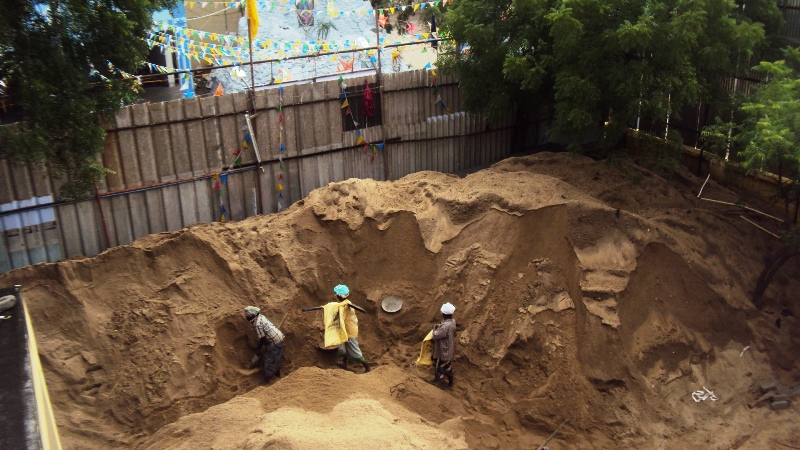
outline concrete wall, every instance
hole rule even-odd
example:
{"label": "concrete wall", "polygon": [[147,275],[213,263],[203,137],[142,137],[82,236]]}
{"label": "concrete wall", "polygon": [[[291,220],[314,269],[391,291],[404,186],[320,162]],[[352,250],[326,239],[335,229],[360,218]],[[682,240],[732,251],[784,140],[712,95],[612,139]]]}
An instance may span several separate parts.
{"label": "concrete wall", "polygon": [[[696,148],[683,145],[680,159],[680,163],[687,167],[691,172],[704,177],[710,175],[711,179],[722,185],[737,188],[772,208],[771,213],[782,219],[790,218],[797,218],[799,214],[796,203],[790,205],[786,212],[784,200],[778,197],[778,177],[773,174],[764,172],[750,175],[729,165],[721,158],[709,152],[702,152]],[[642,151],[637,132],[631,130],[626,137],[626,143],[629,154],[638,154]],[[789,187],[789,181],[783,179],[784,185]]]}
{"label": "concrete wall", "polygon": [[[461,112],[459,88],[452,78],[437,76],[438,94],[453,113],[447,114],[436,101],[430,71],[415,71],[383,75],[383,124],[359,130],[369,143],[385,142],[384,151],[374,153],[356,145],[356,131],[343,132],[340,90],[337,80],[284,87],[282,111],[277,110],[279,93],[277,88],[256,91],[253,124],[264,170],[257,170],[254,148],[243,149],[242,166],[229,172],[221,197],[227,211],[226,220],[240,220],[253,215],[277,212],[279,201],[284,208],[326,184],[351,178],[394,180],[416,171],[429,170],[455,172],[489,164],[510,155],[511,121],[488,129],[481,118]],[[54,261],[76,255],[95,256],[110,246],[125,245],[148,234],[176,230],[195,223],[221,220],[220,200],[214,190],[214,175],[226,172],[244,140],[245,115],[250,103],[245,93],[130,106],[118,112],[115,128],[108,130],[102,161],[112,171],[98,186],[98,197],[4,215],[0,210],[0,226],[5,223],[0,244],[0,272],[36,262]],[[17,210],[20,202],[56,194],[59,182],[48,179],[42,171],[0,162],[0,205],[9,204],[5,209]],[[279,175],[278,127],[280,112],[284,114],[284,200],[280,200],[276,188]],[[374,76],[346,79],[348,86],[360,86],[377,81]],[[39,214],[40,226],[33,228],[32,213]],[[51,217],[46,227],[40,224]]]}

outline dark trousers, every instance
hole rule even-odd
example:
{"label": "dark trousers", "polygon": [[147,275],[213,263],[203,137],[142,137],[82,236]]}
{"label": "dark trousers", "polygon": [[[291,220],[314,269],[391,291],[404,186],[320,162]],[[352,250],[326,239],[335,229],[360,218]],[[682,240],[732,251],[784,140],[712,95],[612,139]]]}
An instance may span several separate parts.
{"label": "dark trousers", "polygon": [[444,378],[446,376],[450,382],[452,382],[453,376],[452,365],[452,361],[443,361],[440,359],[433,359],[434,363],[435,376],[435,380],[439,380]]}
{"label": "dark trousers", "polygon": [[268,346],[266,350],[262,355],[262,359],[265,376],[268,379],[273,376],[280,373],[281,360],[284,346],[282,342],[276,345]]}

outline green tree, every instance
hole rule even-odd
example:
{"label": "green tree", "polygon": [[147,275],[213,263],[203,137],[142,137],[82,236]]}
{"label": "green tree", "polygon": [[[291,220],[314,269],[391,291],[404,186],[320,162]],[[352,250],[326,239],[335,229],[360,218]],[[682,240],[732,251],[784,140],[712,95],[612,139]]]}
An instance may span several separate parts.
{"label": "green tree", "polygon": [[786,219],[795,223],[798,217],[789,217],[790,205],[800,202],[800,143],[800,49],[786,49],[785,59],[775,62],[762,62],[754,69],[767,75],[765,81],[759,85],[754,94],[742,104],[741,110],[745,115],[745,120],[736,139],[743,144],[743,149],[738,155],[742,160],[742,165],[752,172],[764,170],[775,173],[778,177],[779,196],[784,200]]}
{"label": "green tree", "polygon": [[96,180],[108,172],[97,159],[103,147],[104,132],[100,124],[113,119],[113,115],[123,104],[131,102],[137,95],[135,79],[125,75],[134,73],[144,60],[148,49],[143,37],[152,24],[152,13],[174,5],[175,0],[53,0],[47,1],[17,0],[5,3],[0,12],[0,80],[4,81],[11,101],[23,109],[22,121],[11,126],[0,127],[0,157],[14,162],[44,165],[52,176],[67,178],[61,189],[61,196],[78,197],[92,189]]}
{"label": "green tree", "polygon": [[[703,132],[704,139],[715,152],[721,154],[733,145],[738,145],[743,149],[736,155],[745,169],[752,173],[763,171],[772,172],[778,176],[778,196],[783,199],[786,226],[781,233],[782,247],[766,261],[765,266],[756,283],[753,295],[753,303],[760,308],[764,306],[763,295],[775,275],[788,260],[800,254],[800,231],[797,227],[797,215],[800,208],[800,49],[784,49],[784,59],[776,62],[762,62],[753,70],[764,73],[765,78],[752,95],[745,99],[739,107],[740,119],[725,123],[718,118],[716,124],[705,128]],[[794,203],[794,215],[790,212]]]}
{"label": "green tree", "polygon": [[[675,117],[684,105],[699,100],[714,101],[724,97],[720,81],[746,62],[765,37],[764,25],[749,18],[747,12],[730,0],[610,0],[457,0],[446,13],[443,30],[453,39],[469,46],[468,54],[449,53],[441,55],[439,63],[443,70],[455,74],[465,91],[465,105],[469,110],[487,113],[490,119],[500,118],[513,108],[522,114],[548,107],[556,119],[558,136],[568,141],[580,142],[594,134],[611,149],[626,128],[634,124],[639,116],[651,117],[655,124],[654,130],[664,137],[668,118]],[[752,10],[772,19],[771,26],[780,26],[780,13],[774,2],[759,0]]]}

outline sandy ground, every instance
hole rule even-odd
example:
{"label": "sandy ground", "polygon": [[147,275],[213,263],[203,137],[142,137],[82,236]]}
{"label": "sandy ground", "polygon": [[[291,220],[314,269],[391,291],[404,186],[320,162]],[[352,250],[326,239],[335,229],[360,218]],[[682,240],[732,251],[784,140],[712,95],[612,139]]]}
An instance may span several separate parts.
{"label": "sandy ground", "polygon": [[[618,167],[566,154],[543,153],[507,160],[464,178],[433,172],[415,173],[395,182],[350,179],[319,189],[284,212],[226,224],[199,224],[177,232],[154,235],[97,256],[23,268],[0,277],[2,284],[21,283],[31,313],[65,449],[157,449],[326,448],[534,448],[566,421],[549,445],[551,449],[780,448],[776,442],[800,447],[798,403],[777,413],[762,405],[749,409],[758,384],[773,378],[788,386],[800,384],[797,350],[800,335],[794,314],[800,262],[792,261],[775,277],[764,311],[755,310],[748,298],[766,258],[779,248],[776,240],[738,217],[741,211],[694,198],[703,181],[682,170],[665,178],[633,164]],[[377,368],[366,375],[335,368],[335,354],[317,349],[322,340],[321,312],[302,313],[299,309],[331,302],[333,285],[348,283],[352,301],[369,311],[359,316],[361,348]],[[456,383],[451,391],[429,383],[429,368],[414,366],[422,338],[439,318],[438,307],[447,300],[457,306]],[[261,387],[259,374],[245,369],[256,341],[241,311],[247,304],[255,304],[287,334],[283,379]],[[381,298],[397,294],[405,301],[402,311],[390,315],[379,308]],[[710,181],[703,196],[735,201],[733,193]],[[690,394],[706,386],[719,400],[694,402]]]}

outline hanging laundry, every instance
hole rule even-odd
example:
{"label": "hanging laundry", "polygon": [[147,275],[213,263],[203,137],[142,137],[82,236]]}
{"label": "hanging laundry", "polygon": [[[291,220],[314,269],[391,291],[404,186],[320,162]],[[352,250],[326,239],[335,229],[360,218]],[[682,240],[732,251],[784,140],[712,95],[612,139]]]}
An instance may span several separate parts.
{"label": "hanging laundry", "polygon": [[365,80],[365,88],[363,98],[363,111],[365,115],[370,118],[375,116],[375,103],[373,93],[369,85]]}

